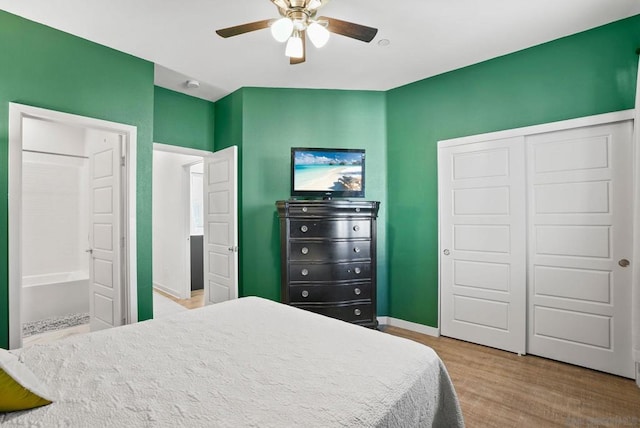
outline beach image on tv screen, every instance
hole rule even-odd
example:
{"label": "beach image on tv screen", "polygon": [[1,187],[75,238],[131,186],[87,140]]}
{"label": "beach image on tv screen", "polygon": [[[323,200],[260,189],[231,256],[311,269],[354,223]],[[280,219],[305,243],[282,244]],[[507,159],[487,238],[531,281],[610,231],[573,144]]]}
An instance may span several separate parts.
{"label": "beach image on tv screen", "polygon": [[294,161],[294,187],[296,191],[362,191],[362,174],[363,152],[338,152],[334,151],[320,152],[316,151],[310,152],[300,151],[295,154]]}

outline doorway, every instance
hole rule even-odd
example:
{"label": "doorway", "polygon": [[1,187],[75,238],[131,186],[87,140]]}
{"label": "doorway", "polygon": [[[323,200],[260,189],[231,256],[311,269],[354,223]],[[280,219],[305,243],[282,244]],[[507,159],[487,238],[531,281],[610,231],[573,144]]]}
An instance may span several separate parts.
{"label": "doorway", "polygon": [[153,159],[152,235],[153,247],[153,289],[178,299],[191,299],[193,291],[202,289],[203,242],[203,197],[202,182],[204,157],[213,154],[209,152],[182,148],[161,144],[154,144]]}
{"label": "doorway", "polygon": [[[154,289],[160,290],[173,299],[187,300],[191,295],[191,270],[201,270],[203,286],[202,294],[205,305],[238,298],[238,179],[237,175],[238,149],[233,146],[214,152],[210,152],[156,143],[154,147],[153,219],[153,257]],[[202,233],[202,244],[193,245],[202,251],[202,265],[191,266],[191,233]],[[174,166],[168,176],[160,172],[162,160],[170,161]],[[173,231],[169,234],[168,229],[158,217],[167,214],[164,210],[174,212],[168,223]],[[200,205],[203,209],[190,209],[191,205]],[[160,283],[172,275],[172,282]],[[201,162],[202,170],[196,169]],[[202,213],[198,214],[190,216],[197,211]],[[201,191],[202,197],[196,196]]]}
{"label": "doorway", "polygon": [[137,307],[135,217],[135,180],[136,128],[132,126],[10,103],[9,124],[9,340],[10,348],[22,347],[24,322],[67,314],[82,318],[88,313],[92,330],[100,329],[137,321]]}

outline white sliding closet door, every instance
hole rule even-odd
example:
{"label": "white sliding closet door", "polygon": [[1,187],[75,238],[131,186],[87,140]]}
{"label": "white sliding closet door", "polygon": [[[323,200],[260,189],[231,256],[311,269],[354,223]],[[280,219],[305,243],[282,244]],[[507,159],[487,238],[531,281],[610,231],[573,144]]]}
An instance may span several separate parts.
{"label": "white sliding closet door", "polygon": [[529,290],[528,352],[534,354],[628,377],[635,377],[631,348],[631,268],[626,266],[632,255],[632,121],[587,127],[527,137],[529,240],[528,286]]}
{"label": "white sliding closet door", "polygon": [[439,148],[440,243],[441,305],[441,330],[444,335],[519,353],[525,353],[526,317],[526,273],[524,166],[524,137],[520,137]]}

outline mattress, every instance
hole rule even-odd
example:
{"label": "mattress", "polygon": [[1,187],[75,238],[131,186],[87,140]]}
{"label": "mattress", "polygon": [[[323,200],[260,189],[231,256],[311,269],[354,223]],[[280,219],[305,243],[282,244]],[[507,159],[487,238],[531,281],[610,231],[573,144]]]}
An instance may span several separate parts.
{"label": "mattress", "polygon": [[115,427],[393,427],[464,426],[455,391],[443,363],[432,349],[414,342],[256,297],[247,297],[170,316],[13,351],[49,389],[53,404],[28,411],[0,414],[0,425],[8,427]]}

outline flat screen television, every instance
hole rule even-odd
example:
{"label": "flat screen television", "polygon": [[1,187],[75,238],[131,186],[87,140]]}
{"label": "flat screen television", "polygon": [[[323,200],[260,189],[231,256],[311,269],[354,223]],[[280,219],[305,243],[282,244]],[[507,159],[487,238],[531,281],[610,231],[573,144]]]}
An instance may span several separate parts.
{"label": "flat screen television", "polygon": [[291,197],[315,197],[327,199],[335,197],[355,197],[359,198],[365,196],[365,149],[342,149],[293,147],[291,151]]}

